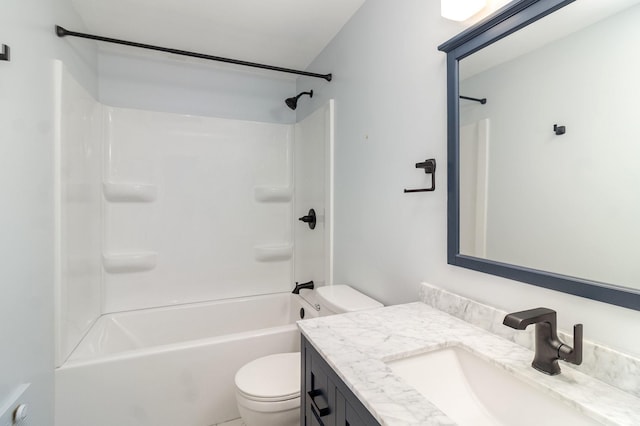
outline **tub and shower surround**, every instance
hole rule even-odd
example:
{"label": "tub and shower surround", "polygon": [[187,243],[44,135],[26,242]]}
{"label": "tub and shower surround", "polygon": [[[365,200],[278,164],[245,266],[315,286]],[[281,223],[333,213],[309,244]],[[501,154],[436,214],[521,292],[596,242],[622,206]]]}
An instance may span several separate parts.
{"label": "tub and shower surround", "polygon": [[[331,282],[331,172],[333,112],[332,101],[299,124],[277,124],[111,107],[96,101],[59,65],[57,138],[57,232],[58,254],[56,320],[56,426],[72,426],[121,424],[167,426],[182,424],[207,426],[240,417],[234,399],[233,375],[244,363],[267,354],[299,350],[299,334],[294,325],[300,306],[293,308],[290,292],[294,281]],[[295,219],[312,207],[318,212],[318,224],[313,231]]]}
{"label": "tub and shower surround", "polygon": [[[244,121],[117,108],[105,106],[104,189],[102,308],[104,313],[291,291],[294,281],[304,282],[314,280],[318,286],[332,281],[332,214],[333,102],[331,101],[295,125]],[[296,219],[314,208],[318,216],[318,225],[312,230]]]}
{"label": "tub and shower surround", "polygon": [[61,365],[98,317],[106,313],[288,291],[293,284],[293,147],[294,125],[248,121],[119,108],[102,105],[77,83],[61,63],[57,63],[58,84],[57,175],[57,301],[56,316],[57,366]]}
{"label": "tub and shower surround", "polygon": [[111,312],[288,291],[293,280],[292,263],[292,150],[293,126],[135,110],[109,107],[106,111],[108,125],[105,143],[105,188],[113,188],[114,194],[105,201],[104,235],[104,312]]}
{"label": "tub and shower surround", "polygon": [[55,272],[55,349],[56,367],[62,364],[102,312],[101,297],[101,284],[102,264],[101,260],[102,214],[102,151],[103,107],[73,78],[60,61],[56,61],[54,70],[57,82],[55,86],[56,93],[55,164],[54,184],[55,196]]}
{"label": "tub and shower surround", "polygon": [[233,378],[235,371],[252,359],[274,353],[299,350],[299,339],[289,293],[293,279],[293,220],[292,149],[293,125],[263,123],[108,107],[95,101],[60,67],[58,250],[59,254],[57,324],[58,350],[55,375],[56,425],[67,426],[130,424],[141,425],[212,425],[240,417],[235,404]]}

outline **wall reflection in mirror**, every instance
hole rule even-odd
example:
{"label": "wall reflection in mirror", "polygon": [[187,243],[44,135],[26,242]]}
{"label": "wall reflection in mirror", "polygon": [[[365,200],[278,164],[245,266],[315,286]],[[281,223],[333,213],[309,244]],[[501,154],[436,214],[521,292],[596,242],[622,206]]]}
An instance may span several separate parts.
{"label": "wall reflection in mirror", "polygon": [[[459,64],[459,94],[488,100],[485,104],[463,99],[459,101],[460,127],[460,212],[459,225],[461,254],[640,290],[640,262],[637,255],[640,235],[640,2],[636,0],[579,0],[461,60]],[[554,131],[554,125],[565,126],[565,132]]]}

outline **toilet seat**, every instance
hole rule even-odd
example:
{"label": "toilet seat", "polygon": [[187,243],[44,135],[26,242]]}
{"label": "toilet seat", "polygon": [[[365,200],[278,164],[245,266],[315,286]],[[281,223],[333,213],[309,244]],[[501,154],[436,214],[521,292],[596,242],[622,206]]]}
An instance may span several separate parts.
{"label": "toilet seat", "polygon": [[300,356],[300,351],[290,353],[280,353],[263,357],[250,362],[242,367],[236,374],[235,379],[236,388],[239,394],[246,399],[257,402],[282,402],[295,399],[300,397]]}
{"label": "toilet seat", "polygon": [[269,397],[260,397],[242,392],[238,387],[236,390],[239,395],[248,400],[259,402],[285,402],[290,400],[295,399],[300,397],[300,391],[292,395],[277,396]]}

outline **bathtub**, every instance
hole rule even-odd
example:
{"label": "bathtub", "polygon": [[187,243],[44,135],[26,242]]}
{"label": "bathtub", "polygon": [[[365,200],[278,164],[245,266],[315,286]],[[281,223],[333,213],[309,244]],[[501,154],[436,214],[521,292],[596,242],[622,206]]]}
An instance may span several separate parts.
{"label": "bathtub", "polygon": [[55,373],[56,426],[209,426],[240,417],[235,403],[234,374],[240,367],[251,360],[273,353],[300,351],[300,336],[294,321],[300,319],[300,308],[304,307],[308,318],[316,315],[315,311],[297,295],[281,293],[276,294],[103,315],[97,321],[68,359]]}

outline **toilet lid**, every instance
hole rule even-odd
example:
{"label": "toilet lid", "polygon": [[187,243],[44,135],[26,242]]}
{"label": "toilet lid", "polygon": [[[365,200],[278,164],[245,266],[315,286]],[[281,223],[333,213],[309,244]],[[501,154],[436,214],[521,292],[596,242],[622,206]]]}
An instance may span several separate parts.
{"label": "toilet lid", "polygon": [[325,306],[337,313],[350,312],[383,307],[381,303],[357,291],[351,287],[346,285],[332,285],[330,286],[320,287],[316,290]]}
{"label": "toilet lid", "polygon": [[281,353],[262,357],[250,362],[242,367],[236,374],[235,379],[235,383],[238,390],[250,398],[274,400],[282,400],[294,398],[300,395],[301,378],[300,374],[301,364],[300,360],[301,356],[300,352],[295,352],[291,353]]}

